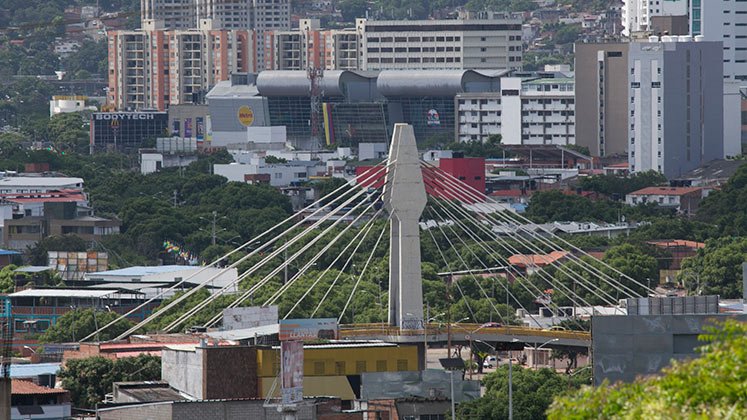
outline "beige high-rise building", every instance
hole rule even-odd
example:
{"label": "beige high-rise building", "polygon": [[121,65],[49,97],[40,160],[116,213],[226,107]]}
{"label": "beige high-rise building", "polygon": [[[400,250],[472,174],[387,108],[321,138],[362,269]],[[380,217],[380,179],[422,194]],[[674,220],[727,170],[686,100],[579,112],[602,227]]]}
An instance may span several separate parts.
{"label": "beige high-rise building", "polygon": [[357,70],[359,65],[360,50],[358,46],[358,33],[353,29],[331,30],[320,30],[318,19],[300,19],[299,24],[299,29],[290,31],[270,31],[265,34],[265,43],[266,69],[279,70],[303,70],[310,67],[328,70]]}
{"label": "beige high-rise building", "polygon": [[109,65],[109,89],[107,103],[118,110],[138,110],[148,108],[164,110],[170,105],[200,102],[201,98],[219,81],[227,80],[232,72],[256,71],[254,60],[254,32],[246,30],[211,29],[210,21],[202,21],[202,29],[168,30],[157,24],[136,31],[112,31],[108,35]]}
{"label": "beige high-rise building", "polygon": [[580,82],[575,84],[575,114],[581,117],[576,119],[576,145],[587,146],[592,156],[627,156],[628,118],[628,104],[629,100],[628,89],[628,43],[597,43],[593,44],[575,43],[575,79]]}

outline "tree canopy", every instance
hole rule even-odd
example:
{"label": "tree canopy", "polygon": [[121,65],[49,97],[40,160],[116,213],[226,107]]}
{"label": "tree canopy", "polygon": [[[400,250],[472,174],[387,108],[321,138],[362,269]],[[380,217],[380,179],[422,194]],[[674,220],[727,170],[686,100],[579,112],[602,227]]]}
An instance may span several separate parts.
{"label": "tree canopy", "polygon": [[678,281],[685,284],[688,289],[695,293],[706,295],[716,294],[725,299],[734,299],[742,297],[742,264],[747,261],[747,237],[723,237],[707,241],[704,249],[700,249],[696,256],[685,259],[682,264],[682,269],[678,276]]}
{"label": "tree canopy", "polygon": [[[540,420],[545,418],[545,412],[552,402],[554,397],[589,383],[590,377],[588,370],[572,376],[559,374],[550,369],[544,368],[536,370],[526,369],[519,366],[512,366],[513,418],[517,420]],[[487,420],[508,418],[508,365],[499,366],[496,371],[485,376],[483,382],[485,393],[481,398],[460,404],[458,408],[457,418],[482,419]]]}
{"label": "tree canopy", "polygon": [[707,344],[701,349],[702,357],[693,360],[681,362],[673,361],[671,367],[664,370],[662,376],[640,379],[633,383],[611,385],[606,382],[597,387],[584,387],[573,394],[556,398],[548,412],[549,420],[574,419],[603,419],[704,418],[727,419],[747,418],[747,387],[747,323],[740,323],[734,320],[729,320],[717,327],[713,327],[709,333],[700,338]]}
{"label": "tree canopy", "polygon": [[131,381],[152,381],[161,379],[161,361],[160,357],[142,354],[136,357],[127,357],[114,360],[98,356],[80,359],[72,359],[67,361],[58,375],[62,382],[62,387],[70,392],[73,406],[77,408],[93,408],[104,399],[105,394],[112,392],[112,386],[114,382]]}
{"label": "tree canopy", "polygon": [[[79,340],[95,331],[99,328],[117,319],[119,315],[113,312],[105,311],[100,311],[89,308],[87,309],[74,309],[66,313],[57,319],[56,323],[48,329],[39,337],[39,341],[43,343],[61,343],[72,342]],[[113,339],[133,325],[130,321],[123,319],[102,332],[97,336],[97,340],[101,341],[105,341]]]}

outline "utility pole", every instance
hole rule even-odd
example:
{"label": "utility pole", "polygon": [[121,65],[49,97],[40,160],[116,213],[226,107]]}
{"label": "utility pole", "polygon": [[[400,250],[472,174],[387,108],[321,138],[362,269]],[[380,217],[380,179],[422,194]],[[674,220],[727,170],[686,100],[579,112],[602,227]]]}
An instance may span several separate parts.
{"label": "utility pole", "polygon": [[509,355],[508,366],[509,366],[508,373],[508,399],[509,397],[508,406],[509,413],[508,418],[509,420],[513,420],[513,413],[512,390],[512,365],[511,354],[509,351]]}
{"label": "utility pole", "polygon": [[173,191],[173,195],[172,197],[173,203],[172,203],[174,208],[176,208],[178,205],[178,191],[176,190]]}
{"label": "utility pole", "polygon": [[[212,245],[216,245],[216,235],[217,235],[216,231],[217,211],[212,211],[212,217],[213,215],[212,222],[212,227],[211,234],[212,242],[211,240]],[[287,277],[287,272],[286,274],[286,279]]]}

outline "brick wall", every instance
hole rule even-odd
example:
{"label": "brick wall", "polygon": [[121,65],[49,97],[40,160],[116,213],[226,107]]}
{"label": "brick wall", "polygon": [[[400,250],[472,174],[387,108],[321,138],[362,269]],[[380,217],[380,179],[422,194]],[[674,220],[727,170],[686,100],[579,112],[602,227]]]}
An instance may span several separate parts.
{"label": "brick wall", "polygon": [[243,346],[237,347],[208,347],[203,350],[203,391],[204,399],[259,398],[257,372],[257,359],[256,348]]}

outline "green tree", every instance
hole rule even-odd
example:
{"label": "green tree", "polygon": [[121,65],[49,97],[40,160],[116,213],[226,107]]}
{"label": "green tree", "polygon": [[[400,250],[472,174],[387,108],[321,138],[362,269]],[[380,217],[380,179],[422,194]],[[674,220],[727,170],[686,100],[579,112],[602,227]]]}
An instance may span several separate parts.
{"label": "green tree", "polygon": [[14,272],[17,267],[16,265],[11,264],[0,269],[0,293],[12,293],[15,288],[15,283],[14,278],[18,275]]}
{"label": "green tree", "polygon": [[[89,308],[87,309],[75,309],[68,312],[58,318],[55,324],[48,329],[39,337],[39,341],[43,343],[60,343],[73,342],[81,339],[92,333],[101,327],[117,319],[119,315],[114,312],[100,311]],[[98,341],[105,341],[113,339],[128,329],[133,325],[130,321],[123,319],[93,338]]]}
{"label": "green tree", "polygon": [[94,408],[96,404],[102,401],[106,393],[112,392],[112,383],[124,381],[152,381],[161,379],[161,358],[149,355],[140,355],[136,357],[130,357],[114,360],[98,356],[80,359],[73,359],[66,362],[59,374],[64,389],[70,391],[73,406],[77,408]]}
{"label": "green tree", "polygon": [[638,172],[629,176],[605,175],[598,175],[582,178],[579,185],[583,189],[587,191],[592,191],[611,196],[616,196],[620,199],[624,199],[625,195],[631,192],[647,187],[665,184],[667,180],[661,173],[651,170],[652,171]]}
{"label": "green tree", "polygon": [[742,264],[747,261],[747,237],[725,237],[707,241],[704,249],[699,250],[696,256],[685,259],[682,264],[682,268],[677,280],[684,284],[690,291],[705,295],[716,294],[726,299],[735,299],[742,296]]}
{"label": "green tree", "polygon": [[66,234],[64,235],[57,235],[49,236],[37,242],[34,246],[27,249],[27,256],[31,265],[44,266],[49,264],[48,251],[55,251],[82,252],[87,251],[87,243],[79,236],[72,234]]}
{"label": "green tree", "polygon": [[368,5],[365,0],[342,0],[337,3],[337,7],[340,11],[342,15],[343,20],[347,22],[354,22],[356,18],[366,17],[366,12]]}
{"label": "green tree", "polygon": [[747,214],[744,210],[747,206],[747,165],[743,164],[721,189],[713,191],[700,205],[696,217],[697,219],[704,222],[714,224],[718,226],[718,233],[722,236],[747,236]]}
{"label": "green tree", "polygon": [[[545,412],[555,397],[589,382],[590,377],[588,373],[571,376],[562,375],[546,368],[535,370],[514,366],[512,374],[513,402],[513,417],[517,420],[539,420],[545,418]],[[508,366],[504,365],[500,367],[494,372],[487,375],[482,381],[485,388],[485,393],[481,398],[460,404],[456,418],[483,419],[487,420],[508,418]]]}
{"label": "green tree", "polygon": [[700,338],[708,344],[701,349],[701,358],[683,362],[673,361],[671,367],[664,370],[662,376],[640,379],[633,383],[612,385],[605,383],[597,387],[585,387],[570,395],[556,398],[548,412],[549,420],[572,419],[628,419],[701,418],[728,419],[747,418],[747,396],[745,388],[747,381],[747,323],[740,323],[734,320],[729,320]]}

